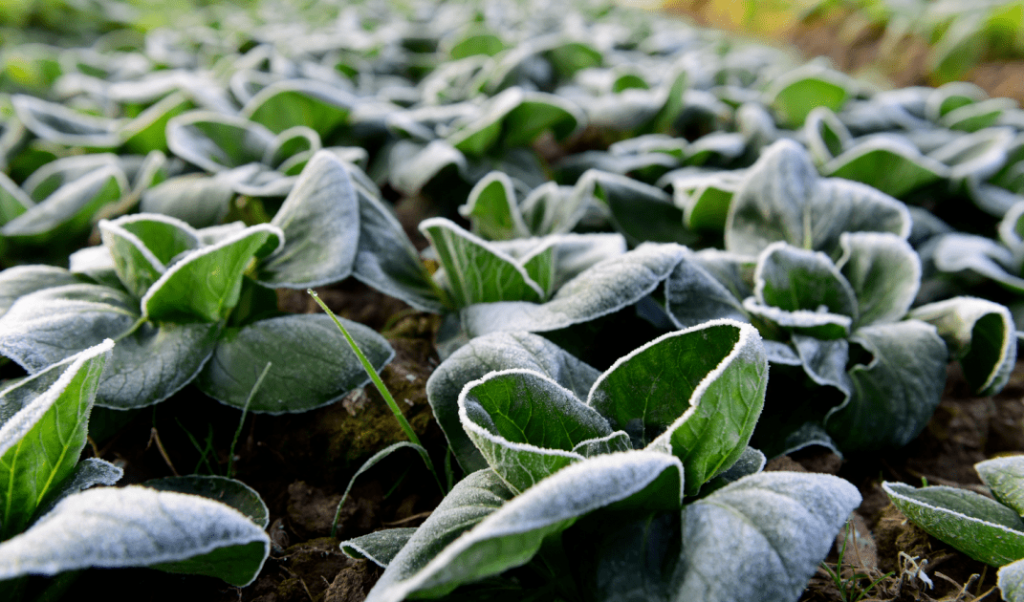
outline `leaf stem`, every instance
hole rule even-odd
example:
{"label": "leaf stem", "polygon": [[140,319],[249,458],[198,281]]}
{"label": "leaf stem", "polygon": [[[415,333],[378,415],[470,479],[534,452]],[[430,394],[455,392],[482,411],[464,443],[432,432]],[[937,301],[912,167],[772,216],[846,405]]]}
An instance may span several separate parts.
{"label": "leaf stem", "polygon": [[434,477],[443,495],[446,490],[430,458],[415,432],[369,360],[365,356],[355,341],[339,319],[327,306],[313,289],[307,289],[307,293],[311,295],[315,301],[331,318],[344,336],[347,342],[360,361],[364,369],[385,401],[401,427],[410,441],[422,449],[423,460]]}

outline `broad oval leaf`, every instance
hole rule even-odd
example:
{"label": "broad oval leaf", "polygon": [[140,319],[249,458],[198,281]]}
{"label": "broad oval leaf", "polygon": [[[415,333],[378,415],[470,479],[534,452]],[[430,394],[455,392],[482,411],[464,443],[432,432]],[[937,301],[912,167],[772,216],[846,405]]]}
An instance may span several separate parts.
{"label": "broad oval leaf", "polygon": [[16,266],[0,271],[0,317],[15,303],[18,298],[39,290],[70,284],[78,284],[83,283],[82,278],[62,268],[44,265],[31,265],[27,266]]}
{"label": "broad oval leaf", "polygon": [[[50,367],[42,373],[22,381],[0,392],[0,406],[3,415],[15,410],[0,426],[0,489],[3,493],[0,511],[0,541],[7,540],[24,530],[35,512],[51,493],[70,477],[86,442],[89,415],[93,406],[101,375],[113,344],[109,339]],[[57,380],[29,401],[15,398],[24,397],[18,389],[31,391],[36,381],[51,381],[55,375]],[[10,407],[11,403],[21,404],[20,408]]]}
{"label": "broad oval leaf", "polygon": [[973,391],[979,395],[992,395],[1001,391],[1009,379],[1017,357],[1016,328],[1009,310],[1005,306],[982,299],[969,297],[958,297],[915,308],[909,317],[934,325],[950,350],[950,355],[958,360],[963,368],[964,376]]}
{"label": "broad oval leaf", "polygon": [[239,117],[206,111],[193,111],[175,117],[168,122],[166,131],[168,148],[177,156],[212,174],[251,163],[259,163],[274,140],[273,134],[261,125]]}
{"label": "broad oval leaf", "polygon": [[260,527],[266,529],[269,523],[269,511],[262,499],[256,491],[241,481],[216,475],[194,475],[190,475],[147,480],[142,485],[160,491],[169,491],[200,496],[226,504],[239,511]]}
{"label": "broad oval leaf", "polygon": [[841,234],[840,243],[843,253],[836,265],[854,291],[857,304],[856,326],[898,321],[906,315],[918,292],[922,273],[920,258],[906,241],[895,235],[884,233],[857,232]]}
{"label": "broad oval leaf", "polygon": [[770,244],[760,255],[754,277],[755,281],[754,295],[763,304],[789,311],[819,311],[823,308],[831,313],[857,318],[857,299],[852,288],[833,263],[824,253],[795,248],[784,242]]}
{"label": "broad oval leaf", "polygon": [[171,178],[143,192],[139,209],[144,212],[161,214],[179,219],[196,228],[201,228],[219,224],[227,214],[235,194],[230,184],[223,179],[207,177],[203,174],[190,174]]}
{"label": "broad oval leaf", "polygon": [[458,415],[458,399],[465,385],[481,378],[490,372],[512,369],[530,370],[542,374],[571,391],[579,399],[585,398],[599,372],[542,337],[524,332],[498,332],[474,338],[446,359],[427,380],[426,391],[433,412],[461,466],[468,471],[486,468],[487,464],[464,430]]}
{"label": "broad oval leaf", "polygon": [[796,600],[828,552],[850,513],[861,503],[861,496],[855,487],[843,479],[823,474],[768,472],[745,477],[686,507],[683,516],[683,548],[676,576],[677,587],[672,601],[701,600],[708,602],[728,602],[738,600]]}
{"label": "broad oval leaf", "polygon": [[664,335],[620,359],[595,382],[586,402],[607,419],[613,429],[627,431],[635,448],[647,448],[673,454],[682,461],[686,474],[686,493],[693,496],[706,481],[734,464],[746,448],[763,405],[767,382],[768,363],[758,333],[752,326],[726,320],[715,320],[692,328]]}
{"label": "broad oval leaf", "polygon": [[490,303],[502,301],[525,301],[536,302],[544,299],[544,290],[530,278],[525,269],[511,257],[495,248],[482,239],[468,232],[445,218],[431,218],[421,222],[419,228],[430,240],[444,270],[454,302],[459,308],[478,303]]}
{"label": "broad oval leaf", "polygon": [[93,489],[67,497],[24,533],[0,545],[0,580],[28,574],[49,575],[86,568],[150,567],[172,572],[214,576],[240,588],[251,583],[259,572],[269,552],[269,538],[261,527],[230,506],[195,495],[158,491],[144,487]]}
{"label": "broad oval leaf", "polygon": [[503,172],[494,171],[488,174],[473,187],[465,205],[459,208],[459,213],[470,220],[472,232],[486,239],[493,240],[505,240],[527,236],[529,232],[522,217],[516,200],[515,191],[511,178]]}
{"label": "broad oval leaf", "polygon": [[291,79],[274,83],[264,88],[247,102],[241,113],[243,117],[254,123],[264,125],[270,132],[279,133],[296,126],[306,126],[317,132],[321,138],[326,138],[340,125],[346,123],[357,99],[348,92],[315,80],[303,79]]}
{"label": "broad oval leaf", "polygon": [[355,187],[345,166],[328,151],[319,151],[307,164],[294,187],[270,224],[282,229],[285,237],[284,245],[275,253],[260,263],[258,277],[260,283],[272,288],[306,288],[343,280],[351,273],[359,242],[359,202]]}
{"label": "broad oval leaf", "polygon": [[828,161],[822,168],[823,175],[851,180],[867,184],[895,198],[903,198],[911,192],[939,181],[949,176],[949,168],[941,162],[916,152],[902,144],[897,144],[884,137],[878,137],[857,144],[842,154]]}
{"label": "broad oval leaf", "polygon": [[[333,403],[350,391],[367,383],[369,379],[362,366],[329,316],[322,314],[309,315],[289,315],[258,321],[240,328],[227,328],[221,335],[211,359],[196,379],[196,385],[209,396],[231,406],[242,408],[247,404],[250,411],[274,414],[305,411]],[[345,321],[345,325],[374,367],[379,370],[393,358],[394,353],[387,341],[373,330],[358,323]],[[267,363],[272,364],[259,388],[254,387]]]}
{"label": "broad oval leaf", "polygon": [[119,199],[130,188],[123,172],[117,166],[106,166],[97,169],[82,177],[59,188],[44,200],[0,228],[0,235],[23,240],[31,244],[55,242],[57,236],[78,237],[88,230],[96,213],[103,207]]}
{"label": "broad oval leaf", "polygon": [[222,320],[238,301],[244,271],[253,257],[263,255],[268,247],[273,249],[284,243],[284,236],[280,229],[271,225],[264,224],[250,227],[214,244],[193,251],[169,268],[149,289],[141,301],[143,312],[148,319],[173,321],[178,320],[216,322]]}
{"label": "broad oval leaf", "polygon": [[918,489],[906,484],[885,482],[882,486],[892,503],[917,525],[933,536],[953,546],[973,558],[993,566],[1000,566],[1024,558],[1024,522],[1015,511],[991,499],[971,491],[943,486],[935,486]]}
{"label": "broad oval leaf", "polygon": [[45,289],[23,296],[0,319],[0,352],[12,359],[31,373],[38,372],[51,365],[61,361],[73,354],[98,344],[107,338],[119,339],[131,330],[139,318],[136,300],[122,291],[95,284],[71,284]]}
{"label": "broad oval leaf", "polygon": [[851,231],[890,232],[905,238],[909,235],[911,223],[908,211],[902,203],[866,185],[836,178],[820,179],[805,149],[794,141],[780,140],[764,151],[759,159],[747,172],[732,200],[725,230],[726,250],[755,256],[774,241],[785,241],[796,247],[833,253],[838,246],[841,233]]}
{"label": "broad oval leaf", "polygon": [[445,308],[445,303],[442,299],[443,295],[434,283],[419,258],[417,251],[408,238],[397,219],[379,199],[360,188],[359,193],[359,244],[355,259],[353,276],[362,282],[384,293],[397,298],[422,311],[439,312]]}
{"label": "broad oval leaf", "polygon": [[541,480],[583,457],[573,451],[578,444],[613,434],[607,422],[598,412],[583,403],[570,391],[542,374],[528,370],[512,369],[491,373],[466,385],[459,397],[459,415],[463,428],[487,461],[488,465],[518,493],[527,490]]}
{"label": "broad oval leaf", "polygon": [[850,338],[851,342],[859,345],[872,356],[868,365],[858,364],[847,370],[854,388],[847,401],[830,412],[825,423],[829,434],[843,450],[876,449],[902,446],[909,442],[923,430],[939,402],[945,381],[947,357],[946,346],[933,326],[917,320],[911,320],[890,324],[881,324],[860,328]]}
{"label": "broad oval leaf", "polygon": [[1003,598],[1008,602],[1020,602],[1024,601],[1024,560],[1018,560],[1000,568],[997,573],[998,578],[997,583]]}
{"label": "broad oval leaf", "polygon": [[522,302],[489,303],[472,305],[462,311],[465,329],[475,337],[491,332],[518,330],[536,332],[545,332],[592,320],[637,303],[668,277],[683,252],[678,245],[652,245],[644,245],[622,255],[605,260],[580,273],[577,277],[564,285],[547,303],[537,304]]}
{"label": "broad oval leaf", "polygon": [[457,587],[526,563],[537,553],[545,537],[562,532],[578,519],[595,510],[612,507],[627,508],[641,507],[650,511],[679,509],[681,503],[683,476],[679,460],[663,453],[636,451],[587,459],[563,469],[513,499],[508,488],[495,490],[500,482],[491,472],[478,472],[462,481],[476,488],[475,496],[453,491],[396,556],[367,598],[368,602],[397,602],[412,595],[438,597]]}
{"label": "broad oval leaf", "polygon": [[1024,516],[1024,456],[1009,456],[988,460],[975,464],[975,468],[982,480],[989,488],[998,501],[1007,506],[1014,509],[1019,515]]}
{"label": "broad oval leaf", "polygon": [[11,97],[11,103],[20,121],[34,134],[43,139],[63,146],[111,149],[120,145],[121,139],[117,132],[117,122],[113,120],[81,113],[60,104],[50,102],[31,96],[18,94]]}
{"label": "broad oval leaf", "polygon": [[408,542],[419,528],[392,528],[381,530],[358,537],[343,541],[340,546],[342,551],[351,558],[369,560],[382,568],[387,568],[396,555]]}
{"label": "broad oval leaf", "polygon": [[821,106],[837,111],[842,107],[849,95],[845,78],[839,73],[813,64],[809,64],[784,74],[773,81],[765,94],[765,102],[772,107],[785,123],[792,127],[802,126],[809,113],[815,108]]}

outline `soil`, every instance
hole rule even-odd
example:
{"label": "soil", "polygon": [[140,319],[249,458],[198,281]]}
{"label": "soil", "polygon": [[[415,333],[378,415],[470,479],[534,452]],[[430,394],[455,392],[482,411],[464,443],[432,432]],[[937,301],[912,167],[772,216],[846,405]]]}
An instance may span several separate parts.
{"label": "soil", "polygon": [[[240,425],[240,412],[212,401],[191,386],[160,405],[131,413],[97,412],[93,420],[108,423],[106,440],[100,427],[86,452],[123,466],[126,484],[177,474],[232,474],[257,490],[269,506],[272,552],[256,582],[243,590],[211,578],[174,575],[147,569],[119,569],[116,576],[99,569],[80,574],[71,591],[104,591],[105,600],[219,602],[361,602],[382,571],[370,562],[349,559],[340,552],[337,541],[384,528],[419,525],[442,498],[435,483],[413,452],[403,449],[358,478],[338,516],[336,537],[330,537],[339,502],[355,469],[374,452],[405,437],[375,390],[369,386],[328,407],[299,415],[248,415]],[[925,432],[899,452],[842,458],[818,447],[773,460],[767,469],[821,472],[845,477],[859,488],[865,500],[800,599],[805,601],[878,600],[999,600],[994,570],[965,556],[913,526],[889,502],[881,488],[882,480],[949,485],[985,492],[972,464],[996,455],[1024,452],[1024,362],[1018,364],[1010,383],[998,396],[973,398],[955,364],[950,367],[944,398]],[[434,344],[440,320],[353,281],[317,289],[323,300],[338,314],[383,332],[397,352],[381,375],[432,454],[435,466],[444,466],[445,437],[431,416],[423,385],[439,361]],[[775,33],[774,39],[790,42],[809,55],[826,54],[845,72],[881,71],[897,86],[926,84],[924,48],[912,39],[884,47],[882,32],[870,26],[836,18],[802,22]],[[1023,99],[1024,61],[979,64],[968,78],[993,94]],[[402,199],[397,212],[412,239],[421,247],[425,244],[414,226],[432,210],[419,199]],[[318,309],[307,294],[293,291],[278,296],[281,310],[307,314]],[[713,22],[701,8],[712,4],[696,2],[687,11],[700,22]],[[918,574],[921,568],[933,586]]]}

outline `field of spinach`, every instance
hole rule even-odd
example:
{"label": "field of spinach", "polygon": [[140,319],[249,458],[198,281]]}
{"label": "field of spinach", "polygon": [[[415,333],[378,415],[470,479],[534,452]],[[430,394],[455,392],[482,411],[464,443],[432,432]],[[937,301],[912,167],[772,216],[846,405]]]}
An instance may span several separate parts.
{"label": "field of spinach", "polygon": [[[137,3],[38,4],[18,14],[23,29],[0,45],[0,529],[0,599],[55,601],[95,589],[111,599],[248,601],[555,600],[1024,600],[1024,370],[1017,369],[1018,330],[1024,330],[1024,110],[967,82],[886,90],[786,52],[608,3],[384,2],[294,4],[267,0],[249,8],[198,5],[170,24],[149,22]],[[56,15],[82,20],[65,39],[45,31]]]}

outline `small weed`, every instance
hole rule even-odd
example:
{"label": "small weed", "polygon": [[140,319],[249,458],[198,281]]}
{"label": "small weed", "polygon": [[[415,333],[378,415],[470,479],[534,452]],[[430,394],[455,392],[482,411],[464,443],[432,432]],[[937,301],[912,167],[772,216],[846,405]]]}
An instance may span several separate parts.
{"label": "small weed", "polygon": [[839,551],[834,571],[827,563],[822,562],[821,567],[832,580],[838,591],[840,598],[843,602],[858,602],[868,596],[870,592],[886,579],[892,576],[893,572],[887,573],[877,578],[865,587],[861,587],[860,581],[871,578],[867,573],[854,573],[848,576],[844,576],[843,564],[847,546],[851,533],[852,525],[848,520],[842,546]]}

